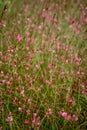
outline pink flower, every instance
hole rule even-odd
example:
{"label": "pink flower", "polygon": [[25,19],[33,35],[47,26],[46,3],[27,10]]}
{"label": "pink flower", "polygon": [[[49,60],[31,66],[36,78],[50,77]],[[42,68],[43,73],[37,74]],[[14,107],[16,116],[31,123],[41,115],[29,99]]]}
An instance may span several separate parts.
{"label": "pink flower", "polygon": [[52,114],[52,109],[50,107],[46,113],[47,116],[51,116]]}
{"label": "pink flower", "polygon": [[21,91],[21,95],[24,96],[24,87]]}
{"label": "pink flower", "polygon": [[25,120],[24,123],[26,125],[30,124],[29,123],[29,120]]}
{"label": "pink flower", "polygon": [[48,67],[48,68],[52,69],[50,68],[53,68],[53,64],[49,64]]}
{"label": "pink flower", "polygon": [[76,58],[76,65],[80,65],[81,59],[82,58]]}
{"label": "pink flower", "polygon": [[45,18],[46,16],[46,9],[43,9],[42,12],[42,17]]}
{"label": "pink flower", "polygon": [[51,15],[47,20],[47,22],[51,22],[53,18],[52,17]]}
{"label": "pink flower", "polygon": [[16,40],[19,42],[21,42],[23,39],[24,38],[19,35],[21,34],[18,34]]}
{"label": "pink flower", "polygon": [[73,114],[72,118],[75,122],[76,121],[78,120],[78,116],[74,115]]}
{"label": "pink flower", "polygon": [[31,27],[34,28],[35,26],[35,24],[32,24]]}
{"label": "pink flower", "polygon": [[70,119],[71,121],[71,115],[67,114],[67,112],[58,112],[58,114],[62,116],[64,119],[69,121]]}
{"label": "pink flower", "polygon": [[8,123],[12,123],[13,122],[13,118],[11,114],[12,113],[10,113],[6,120]]}
{"label": "pink flower", "polygon": [[40,126],[40,117],[37,117],[37,113],[34,113],[33,116],[32,125],[35,126]]}
{"label": "pink flower", "polygon": [[87,95],[87,91],[85,90],[83,90],[82,93],[83,95]]}
{"label": "pink flower", "polygon": [[67,101],[73,106],[75,105],[75,103],[74,99],[70,96],[66,96]]}
{"label": "pink flower", "polygon": [[65,74],[63,70],[61,73],[61,75],[64,75]]}
{"label": "pink flower", "polygon": [[67,115],[67,117],[65,117],[66,120],[70,120],[71,119],[71,115]]}
{"label": "pink flower", "polygon": [[51,86],[52,89],[55,88],[55,84],[52,83]]}
{"label": "pink flower", "polygon": [[49,85],[51,84],[49,80],[44,81]]}
{"label": "pink flower", "polygon": [[65,118],[67,116],[67,112],[62,112],[62,114],[61,115]]}
{"label": "pink flower", "polygon": [[22,108],[20,107],[17,109],[20,111],[22,111]]}
{"label": "pink flower", "polygon": [[30,109],[26,110],[27,116],[30,115],[30,110],[28,110]]}
{"label": "pink flower", "polygon": [[10,85],[10,81],[6,81],[6,85]]}

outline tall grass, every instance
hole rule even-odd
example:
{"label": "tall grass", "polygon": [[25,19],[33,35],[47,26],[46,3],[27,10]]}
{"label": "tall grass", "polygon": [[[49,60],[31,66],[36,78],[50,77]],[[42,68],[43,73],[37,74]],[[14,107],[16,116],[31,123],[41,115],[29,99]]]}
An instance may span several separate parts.
{"label": "tall grass", "polygon": [[0,4],[0,67],[0,124],[0,130],[70,130],[87,130],[87,44],[87,4],[86,0],[82,1],[76,0],[54,0],[36,0],[38,1],[30,0],[10,0],[6,1],[1,1]]}

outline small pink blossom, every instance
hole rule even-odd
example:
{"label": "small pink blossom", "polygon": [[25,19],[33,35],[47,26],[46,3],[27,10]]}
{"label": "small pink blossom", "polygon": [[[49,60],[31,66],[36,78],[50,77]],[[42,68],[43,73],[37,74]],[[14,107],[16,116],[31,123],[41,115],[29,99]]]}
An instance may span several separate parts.
{"label": "small pink blossom", "polygon": [[63,70],[61,73],[62,77],[65,73]]}
{"label": "small pink blossom", "polygon": [[35,26],[35,24],[32,24],[31,27],[34,28]]}
{"label": "small pink blossom", "polygon": [[9,92],[10,96],[13,92],[12,87]]}
{"label": "small pink blossom", "polygon": [[46,113],[46,115],[47,117],[52,115],[52,110],[53,109],[49,108]]}
{"label": "small pink blossom", "polygon": [[27,116],[30,115],[30,110],[28,109],[26,110]]}
{"label": "small pink blossom", "polygon": [[40,117],[36,115],[38,114],[36,113],[34,113],[33,116],[32,125],[35,126],[39,127],[40,125]]}
{"label": "small pink blossom", "polygon": [[21,90],[21,94],[24,98],[24,89]]}
{"label": "small pink blossom", "polygon": [[22,107],[20,107],[19,106],[18,111],[22,111]]}
{"label": "small pink blossom", "polygon": [[21,42],[23,39],[24,38],[19,35],[21,34],[18,34],[16,40],[19,42]]}
{"label": "small pink blossom", "polygon": [[73,114],[72,118],[75,122],[76,121],[78,120],[78,116],[74,115]]}
{"label": "small pink blossom", "polygon": [[69,114],[66,113],[68,112],[60,112],[62,111],[58,112],[59,116],[60,114],[64,119],[68,121],[71,120],[71,115]]}
{"label": "small pink blossom", "polygon": [[85,90],[83,90],[82,93],[83,95],[87,95],[87,91]]}
{"label": "small pink blossom", "polygon": [[11,114],[12,113],[10,113],[6,120],[8,123],[12,123],[13,122],[13,118]]}
{"label": "small pink blossom", "polygon": [[51,15],[47,20],[47,22],[51,22],[53,18]]}
{"label": "small pink blossom", "polygon": [[24,123],[26,125],[30,124],[29,123],[29,120],[25,120]]}
{"label": "small pink blossom", "polygon": [[49,85],[51,84],[49,80],[44,81]]}
{"label": "small pink blossom", "polygon": [[66,96],[67,101],[72,105],[73,105],[74,107],[75,103],[74,99],[70,96],[68,96],[70,95]]}
{"label": "small pink blossom", "polygon": [[49,64],[48,67],[48,68],[52,69],[50,68],[53,68],[53,64]]}
{"label": "small pink blossom", "polygon": [[27,103],[31,103],[31,99],[29,97],[26,101]]}
{"label": "small pink blossom", "polygon": [[10,85],[11,84],[10,81],[6,81],[6,85]]}
{"label": "small pink blossom", "polygon": [[46,11],[45,7],[42,11],[42,17],[45,18],[46,16]]}
{"label": "small pink blossom", "polygon": [[81,59],[82,58],[76,58],[76,65],[80,65]]}
{"label": "small pink blossom", "polygon": [[4,62],[0,61],[0,65]]}
{"label": "small pink blossom", "polygon": [[55,84],[52,83],[51,86],[52,89],[55,88]]}
{"label": "small pink blossom", "polygon": [[62,112],[62,114],[61,115],[65,118],[67,116],[67,112]]}

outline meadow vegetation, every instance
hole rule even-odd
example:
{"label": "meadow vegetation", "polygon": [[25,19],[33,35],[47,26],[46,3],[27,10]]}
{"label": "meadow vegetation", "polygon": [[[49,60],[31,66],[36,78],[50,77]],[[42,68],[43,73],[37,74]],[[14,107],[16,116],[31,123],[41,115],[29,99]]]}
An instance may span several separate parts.
{"label": "meadow vegetation", "polygon": [[87,130],[87,1],[85,0],[5,0],[0,0],[0,130]]}

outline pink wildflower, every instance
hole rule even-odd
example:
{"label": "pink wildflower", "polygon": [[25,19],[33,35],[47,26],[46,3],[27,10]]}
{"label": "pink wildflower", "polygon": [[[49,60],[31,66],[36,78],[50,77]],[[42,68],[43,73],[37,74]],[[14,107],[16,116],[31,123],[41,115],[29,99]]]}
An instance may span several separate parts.
{"label": "pink wildflower", "polygon": [[18,42],[21,42],[23,39],[24,38],[19,35],[21,34],[18,34],[16,39],[17,39]]}
{"label": "pink wildflower", "polygon": [[20,107],[17,109],[20,111],[22,111],[22,108]]}
{"label": "pink wildflower", "polygon": [[74,115],[73,114],[72,118],[75,122],[76,121],[78,120],[78,116]]}
{"label": "pink wildflower", "polygon": [[58,114],[62,116],[65,120],[70,120],[71,119],[71,115],[67,114],[67,112],[58,112]]}
{"label": "pink wildflower", "polygon": [[25,120],[24,123],[26,125],[30,124],[29,123],[29,120]]}
{"label": "pink wildflower", "polygon": [[30,114],[30,110],[28,109],[26,110],[27,116]]}
{"label": "pink wildflower", "polygon": [[44,81],[49,85],[51,84],[49,80]]}
{"label": "pink wildflower", "polygon": [[8,123],[12,123],[13,122],[13,118],[11,113],[10,113],[6,120]]}
{"label": "pink wildflower", "polygon": [[53,109],[49,108],[46,113],[46,115],[47,117],[52,115],[52,110]]}

